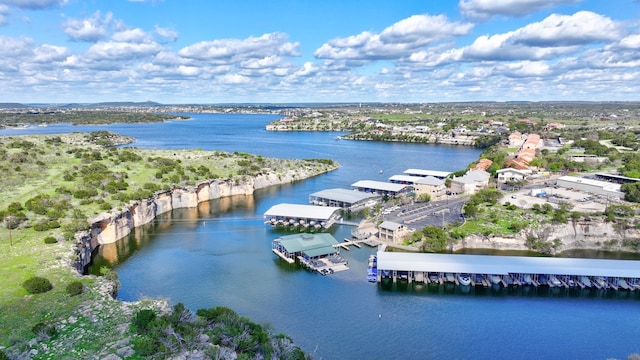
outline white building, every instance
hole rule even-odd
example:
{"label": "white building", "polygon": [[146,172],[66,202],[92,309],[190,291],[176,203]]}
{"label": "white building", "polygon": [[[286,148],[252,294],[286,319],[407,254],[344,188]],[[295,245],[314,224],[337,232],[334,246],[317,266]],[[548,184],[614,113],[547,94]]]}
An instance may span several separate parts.
{"label": "white building", "polygon": [[505,183],[511,181],[520,181],[524,180],[527,176],[531,175],[532,171],[530,170],[520,170],[512,168],[505,168],[496,171],[498,178],[498,182]]}
{"label": "white building", "polygon": [[490,179],[490,174],[483,170],[479,169],[477,170],[471,170],[461,177],[454,177],[451,182],[451,193],[459,195],[460,194],[473,194],[480,190],[488,187],[489,177]]}

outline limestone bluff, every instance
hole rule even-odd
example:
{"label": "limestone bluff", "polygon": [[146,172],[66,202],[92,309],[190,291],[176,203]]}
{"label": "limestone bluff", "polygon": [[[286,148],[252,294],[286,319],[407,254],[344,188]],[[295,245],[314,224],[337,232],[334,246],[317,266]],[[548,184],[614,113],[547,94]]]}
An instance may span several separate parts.
{"label": "limestone bluff", "polygon": [[150,198],[132,202],[119,211],[103,214],[90,221],[89,230],[77,233],[76,237],[74,266],[76,270],[82,273],[91,260],[92,255],[99,245],[111,243],[130,235],[134,228],[150,223],[159,215],[176,209],[197,207],[199,203],[216,199],[238,195],[251,195],[256,190],[272,186],[295,182],[315,176],[337,169],[338,164],[330,165],[325,165],[301,171],[297,169],[291,169],[282,174],[262,174],[252,177],[243,177],[239,179],[220,179],[204,181],[194,186],[176,187],[169,190],[156,193]]}

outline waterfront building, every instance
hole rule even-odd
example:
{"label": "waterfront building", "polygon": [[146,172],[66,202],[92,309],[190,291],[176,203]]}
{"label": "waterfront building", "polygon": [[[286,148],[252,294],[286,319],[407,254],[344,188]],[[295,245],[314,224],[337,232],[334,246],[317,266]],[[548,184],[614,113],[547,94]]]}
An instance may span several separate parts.
{"label": "waterfront building", "polygon": [[431,200],[442,200],[446,195],[446,186],[444,180],[429,175],[425,177],[420,176],[402,175],[394,175],[388,179],[392,183],[404,184],[413,186],[414,192],[417,196],[424,194],[429,194]]}
{"label": "waterfront building", "polygon": [[622,185],[608,182],[585,178],[569,176],[563,176],[557,179],[556,184],[557,186],[570,189],[576,189],[582,191],[604,196],[621,199],[624,198],[624,193],[620,190]]}
{"label": "waterfront building", "polygon": [[377,181],[369,180],[361,180],[354,183],[350,185],[356,190],[367,193],[371,193],[383,196],[385,195],[394,197],[404,193],[407,193],[413,189],[412,186],[401,184],[397,184],[386,182]]}
{"label": "waterfront building", "polygon": [[390,221],[383,221],[378,227],[378,238],[382,241],[387,241],[395,243],[401,243],[403,239],[407,232],[407,228],[402,224],[397,223]]}
{"label": "waterfront building", "polygon": [[296,258],[299,256],[304,259],[316,259],[337,253],[337,248],[333,246],[339,243],[331,234],[325,233],[317,233],[315,234],[303,233],[291,235],[282,236],[272,241],[272,251],[282,259],[290,263],[294,263]]}
{"label": "waterfront building", "polygon": [[340,216],[340,208],[338,207],[281,203],[273,206],[268,210],[264,214],[265,223],[275,226],[301,226],[306,227],[311,226],[317,228],[329,228]]}
{"label": "waterfront building", "polygon": [[310,204],[321,206],[326,206],[339,207],[345,210],[352,211],[357,211],[367,207],[371,207],[375,205],[381,197],[379,195],[352,190],[339,188],[334,188],[320,191],[310,194],[309,199]]}

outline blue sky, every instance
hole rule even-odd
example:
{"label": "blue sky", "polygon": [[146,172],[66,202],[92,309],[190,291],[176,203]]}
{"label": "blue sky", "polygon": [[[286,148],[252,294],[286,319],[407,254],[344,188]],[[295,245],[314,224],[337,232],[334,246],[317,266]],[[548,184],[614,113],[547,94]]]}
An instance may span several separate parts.
{"label": "blue sky", "polygon": [[169,104],[188,103],[377,102],[515,101],[544,101],[575,100],[594,101],[640,101],[640,0],[350,0],[51,0],[0,0],[0,102],[51,103],[151,100]]}

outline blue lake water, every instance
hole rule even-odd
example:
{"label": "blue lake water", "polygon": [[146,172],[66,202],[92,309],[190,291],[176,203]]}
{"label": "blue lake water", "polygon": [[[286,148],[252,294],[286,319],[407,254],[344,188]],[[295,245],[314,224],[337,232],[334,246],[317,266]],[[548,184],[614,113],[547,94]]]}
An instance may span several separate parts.
{"label": "blue lake water", "polygon": [[[366,281],[367,257],[376,250],[365,247],[341,252],[349,262],[350,270],[327,276],[321,276],[284,263],[271,253],[271,240],[280,234],[263,224],[262,214],[271,206],[283,202],[306,204],[309,193],[333,187],[347,188],[357,180],[384,180],[409,168],[456,171],[478,158],[479,150],[466,147],[334,140],[339,133],[274,133],[264,131],[264,125],[278,117],[269,115],[214,115],[194,114],[194,120],[151,124],[92,126],[53,125],[48,127],[0,131],[0,135],[108,130],[133,136],[139,140],[132,146],[169,149],[192,148],[247,152],[270,157],[291,158],[331,158],[343,165],[336,171],[297,183],[260,190],[254,195],[215,200],[193,209],[182,209],[162,216],[153,223],[137,229],[133,236],[102,248],[96,266],[109,261],[119,274],[122,285],[119,299],[136,300],[142,297],[163,297],[172,303],[183,302],[192,310],[220,305],[231,307],[240,314],[290,336],[317,359],[588,359],[626,358],[629,353],[640,352],[640,303],[636,294],[523,289],[515,291],[474,289],[466,293],[452,286],[384,289]],[[349,236],[350,226],[334,226],[332,232],[338,240]]]}

